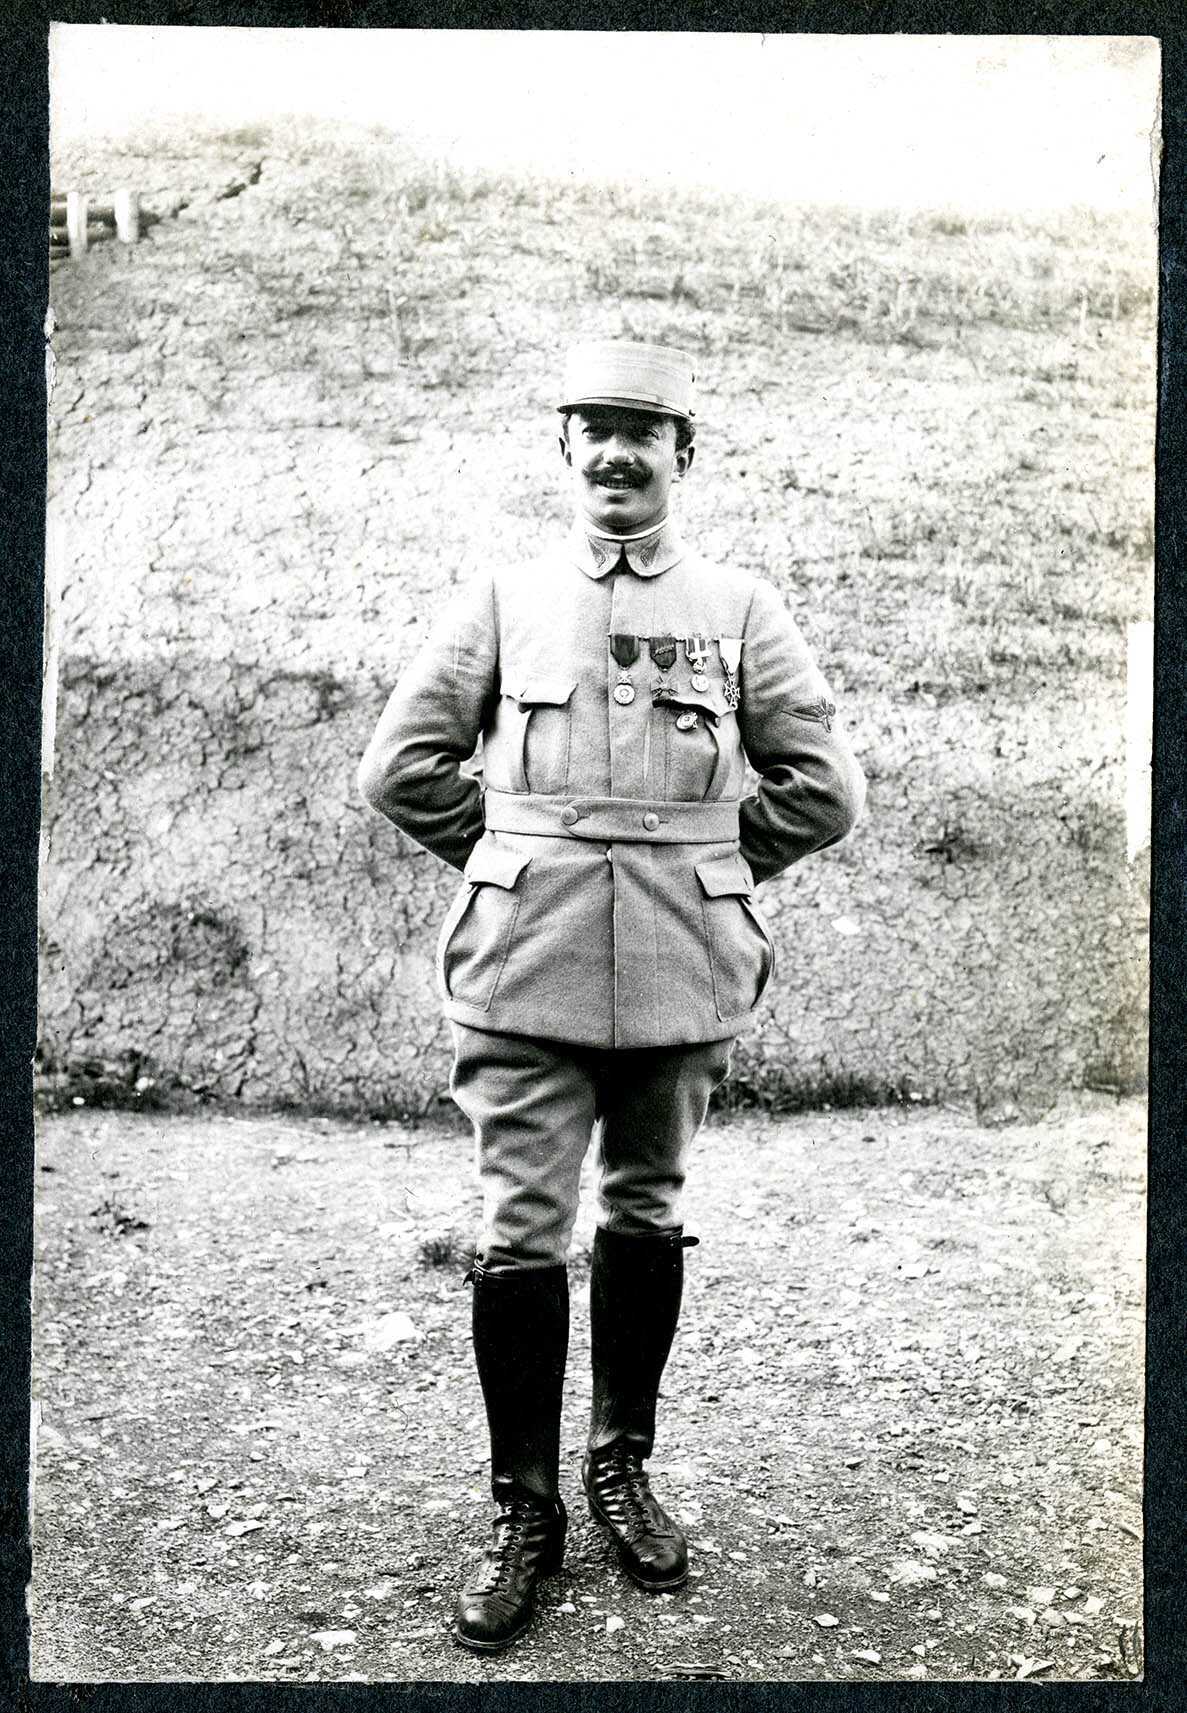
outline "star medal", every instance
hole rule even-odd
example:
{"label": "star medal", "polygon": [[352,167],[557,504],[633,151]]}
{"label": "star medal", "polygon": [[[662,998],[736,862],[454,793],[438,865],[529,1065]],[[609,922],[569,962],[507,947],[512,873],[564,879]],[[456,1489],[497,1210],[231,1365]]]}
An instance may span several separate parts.
{"label": "star medal", "polygon": [[709,681],[704,671],[709,653],[709,643],[707,638],[699,634],[693,634],[685,639],[685,653],[693,669],[691,680],[692,688],[700,693],[709,689]]}
{"label": "star medal", "polygon": [[740,702],[740,691],[738,677],[743,638],[718,637],[718,649],[723,668],[725,697],[728,709],[736,710]]}
{"label": "star medal", "polygon": [[636,692],[628,670],[639,658],[639,640],[637,636],[614,632],[610,637],[610,649],[618,668],[617,679],[612,692],[615,702],[622,706],[630,705],[635,699]]}

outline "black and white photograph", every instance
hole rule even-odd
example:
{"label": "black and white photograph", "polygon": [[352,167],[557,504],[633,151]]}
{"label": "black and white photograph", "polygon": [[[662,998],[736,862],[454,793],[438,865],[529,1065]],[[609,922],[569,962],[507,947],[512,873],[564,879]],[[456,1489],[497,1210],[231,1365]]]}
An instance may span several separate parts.
{"label": "black and white photograph", "polygon": [[1142,1678],[1145,1260],[1160,49],[1152,38],[51,26],[48,442],[33,1303],[31,1677],[59,1682],[1134,1682]]}

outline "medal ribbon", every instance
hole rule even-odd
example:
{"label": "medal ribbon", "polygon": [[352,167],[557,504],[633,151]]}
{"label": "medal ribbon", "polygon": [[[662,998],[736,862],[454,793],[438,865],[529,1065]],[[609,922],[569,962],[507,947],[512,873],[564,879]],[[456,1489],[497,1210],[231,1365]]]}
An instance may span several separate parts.
{"label": "medal ribbon", "polygon": [[717,639],[720,657],[725,671],[736,678],[738,672],[743,644],[743,639],[722,636]]}

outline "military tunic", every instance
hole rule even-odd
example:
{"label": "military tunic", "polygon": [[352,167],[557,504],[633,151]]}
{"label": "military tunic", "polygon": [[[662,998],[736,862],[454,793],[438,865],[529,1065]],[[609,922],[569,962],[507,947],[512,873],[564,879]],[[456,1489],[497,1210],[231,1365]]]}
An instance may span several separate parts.
{"label": "military tunic", "polygon": [[[466,883],[447,914],[438,945],[438,977],[447,1016],[468,1027],[602,1048],[633,1048],[725,1040],[745,1026],[773,970],[772,942],[753,900],[754,885],[846,835],[861,813],[865,781],[837,719],[832,693],[773,587],[748,573],[714,564],[687,548],[670,522],[637,541],[602,538],[576,525],[567,540],[520,565],[485,571],[462,589],[396,687],[360,767],[360,785],[368,800],[407,834],[464,873]],[[463,770],[481,742],[483,782]]]}

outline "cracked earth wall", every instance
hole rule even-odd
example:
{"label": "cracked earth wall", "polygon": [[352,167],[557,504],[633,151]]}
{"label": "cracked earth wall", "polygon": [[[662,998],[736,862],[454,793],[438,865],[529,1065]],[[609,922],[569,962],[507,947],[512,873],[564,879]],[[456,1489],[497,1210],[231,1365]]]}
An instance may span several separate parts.
{"label": "cracked earth wall", "polygon": [[[566,520],[548,409],[558,354],[574,331],[672,339],[704,351],[710,390],[684,521],[705,552],[759,569],[784,591],[839,692],[872,788],[858,834],[765,888],[780,970],[737,1060],[736,1093],[772,1101],[971,1097],[988,1110],[1035,1109],[1059,1087],[1140,1085],[1144,1066],[1145,861],[1127,862],[1124,814],[1125,625],[1148,612],[1151,332],[1137,257],[1131,311],[1105,298],[1085,331],[1078,285],[1100,261],[1085,240],[987,232],[971,254],[951,234],[840,221],[794,252],[821,257],[772,304],[764,218],[701,204],[603,206],[570,190],[461,182],[373,140],[339,148],[272,133],[261,150],[228,136],[56,163],[56,188],[139,184],[148,227],[137,247],[103,244],[52,275],[57,375],[51,410],[51,533],[61,577],[56,765],[45,799],[41,1069],[50,1093],[90,1099],[214,1098],[366,1113],[427,1109],[445,1087],[449,1054],[431,972],[436,929],[457,880],[358,801],[353,772],[387,692],[445,590],[486,554],[513,555]],[[873,299],[909,255],[924,306],[888,323]],[[1029,269],[1031,295],[975,294],[989,261],[1002,281]]]}

